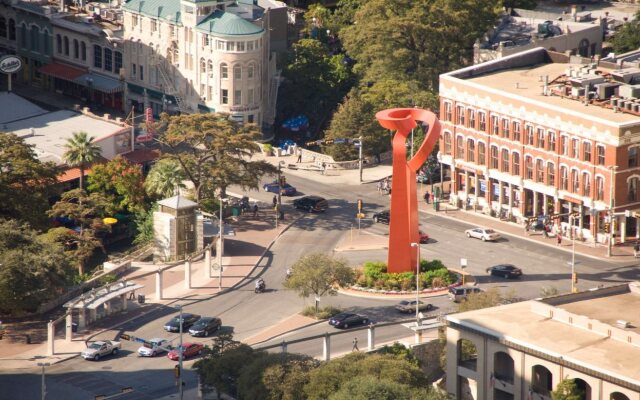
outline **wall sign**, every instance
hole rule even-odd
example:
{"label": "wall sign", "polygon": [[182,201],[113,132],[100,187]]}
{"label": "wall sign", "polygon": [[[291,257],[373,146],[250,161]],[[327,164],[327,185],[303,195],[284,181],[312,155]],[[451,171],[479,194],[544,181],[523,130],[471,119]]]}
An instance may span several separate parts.
{"label": "wall sign", "polygon": [[17,73],[21,68],[22,70],[23,62],[20,57],[13,55],[6,55],[0,59],[0,72],[7,74]]}

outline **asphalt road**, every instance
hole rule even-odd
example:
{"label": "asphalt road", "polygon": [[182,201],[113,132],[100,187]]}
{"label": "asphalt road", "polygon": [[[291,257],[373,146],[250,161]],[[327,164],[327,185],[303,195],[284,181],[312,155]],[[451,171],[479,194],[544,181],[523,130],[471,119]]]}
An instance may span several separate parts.
{"label": "asphalt road", "polygon": [[[331,252],[344,233],[351,229],[356,211],[355,200],[362,198],[368,215],[388,207],[389,197],[377,194],[374,184],[349,187],[333,187],[290,175],[287,181],[297,187],[301,194],[316,194],[329,198],[330,208],[325,214],[300,214],[286,207],[287,217],[303,215],[275,244],[250,279],[243,286],[219,296],[201,297],[179,302],[187,312],[221,317],[226,329],[233,329],[236,338],[242,339],[253,335],[300,310],[306,302],[281,286],[286,269],[303,255],[312,251]],[[431,242],[422,246],[422,258],[440,258],[446,265],[458,266],[461,258],[468,258],[468,268],[482,287],[496,286],[525,298],[538,297],[542,286],[553,286],[562,292],[570,289],[570,254],[553,247],[547,247],[518,238],[508,237],[495,243],[486,243],[465,237],[463,231],[470,226],[458,221],[421,214],[421,228],[430,234]],[[132,387],[136,390],[117,399],[155,399],[177,392],[172,368],[176,363],[162,356],[154,359],[139,358],[136,353],[137,343],[123,342],[123,352],[116,357],[90,362],[78,358],[47,368],[48,399],[92,399],[99,394],[107,395],[119,392],[121,387]],[[621,266],[578,256],[579,288],[585,288],[639,278],[631,266]],[[397,300],[385,300],[339,295],[322,299],[322,303],[363,313],[376,322],[400,320],[407,317],[392,309]],[[0,372],[0,399],[37,399],[40,395],[40,370]],[[133,332],[140,337],[167,337],[177,343],[177,335],[165,333],[161,326],[177,312],[173,307],[165,307],[120,327],[121,331]],[[516,264],[524,270],[524,278],[512,281],[487,276],[486,267],[505,262]],[[351,351],[353,338],[358,337],[360,349],[366,347],[366,331],[347,332],[332,340],[332,351],[339,353]],[[357,251],[341,253],[355,265],[367,260],[386,260],[386,253],[382,251]],[[334,331],[324,322],[276,339],[272,343]],[[376,331],[376,341],[381,342],[413,334],[407,328],[397,325]],[[322,353],[321,341],[293,344],[288,350],[316,356]],[[436,306],[435,313],[452,311],[456,306],[443,296],[428,300]],[[363,227],[373,233],[385,235],[389,227],[364,220]],[[267,283],[268,292],[257,295],[253,292],[253,280],[261,275]],[[262,191],[248,193],[252,197],[269,203],[274,195]],[[188,389],[195,386],[195,372],[188,370],[184,374]],[[109,331],[97,338],[112,339],[119,331]],[[285,206],[291,202],[292,198],[284,198]],[[211,339],[197,340],[206,343]]]}

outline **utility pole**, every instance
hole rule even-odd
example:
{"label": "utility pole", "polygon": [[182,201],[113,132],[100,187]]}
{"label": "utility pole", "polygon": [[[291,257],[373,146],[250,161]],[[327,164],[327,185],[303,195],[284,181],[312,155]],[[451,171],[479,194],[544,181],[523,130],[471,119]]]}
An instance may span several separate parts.
{"label": "utility pole", "polygon": [[132,106],[131,113],[131,151],[134,151],[135,149],[135,116],[134,111],[135,113],[135,108],[136,107]]}
{"label": "utility pole", "polygon": [[42,367],[41,380],[41,400],[45,400],[47,392],[46,389],[45,371],[45,367],[46,367],[50,365],[50,363],[37,363],[37,365]]}
{"label": "utility pole", "polygon": [[363,180],[363,136],[359,136],[358,141],[359,139],[359,181],[362,182]]}
{"label": "utility pole", "polygon": [[179,352],[178,350],[179,358],[179,368],[180,372],[179,377],[179,400],[183,400],[183,394],[184,390],[183,385],[183,309],[181,304],[179,307],[180,314],[179,315],[180,320],[179,327]]}

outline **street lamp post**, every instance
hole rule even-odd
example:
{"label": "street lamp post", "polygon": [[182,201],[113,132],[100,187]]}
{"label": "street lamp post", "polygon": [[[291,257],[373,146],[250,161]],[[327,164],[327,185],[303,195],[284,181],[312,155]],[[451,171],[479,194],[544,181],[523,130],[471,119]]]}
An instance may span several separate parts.
{"label": "street lamp post", "polygon": [[609,221],[610,225],[609,232],[607,247],[607,256],[611,258],[612,252],[612,242],[614,231],[614,225],[613,221],[615,204],[614,193],[615,193],[614,188],[615,183],[614,178],[614,172],[617,168],[617,165],[609,166],[610,172],[610,180],[609,184],[610,188],[610,193]]}
{"label": "street lamp post", "polygon": [[359,154],[358,160],[359,164],[359,181],[362,182],[363,180],[362,175],[363,177],[363,136],[359,136],[358,140]]}
{"label": "street lamp post", "polygon": [[224,232],[223,211],[224,203],[229,200],[227,198],[219,197],[220,202],[219,231],[219,246],[217,250],[217,262],[220,269],[218,278],[219,284],[219,289],[221,289],[222,277],[223,269],[222,260],[224,245]]}
{"label": "street lamp post", "polygon": [[419,310],[419,302],[420,284],[419,286],[420,280],[420,243],[411,242],[411,247],[415,247],[417,250],[416,273],[416,326],[420,325]]}
{"label": "street lamp post", "polygon": [[575,217],[572,215],[569,216],[570,222],[570,228],[572,233],[571,238],[572,236],[572,250],[571,273],[571,293],[577,293],[576,281],[575,264],[576,266],[575,255],[575,236],[576,236],[573,232],[575,221]]}
{"label": "street lamp post", "polygon": [[180,371],[178,379],[179,391],[179,399],[182,400],[183,398],[183,339],[183,310],[182,305],[178,305],[179,311],[179,348],[178,352],[179,358],[179,371]]}
{"label": "street lamp post", "polygon": [[45,367],[50,366],[50,363],[37,363],[37,367],[38,366],[42,367],[41,380],[41,400],[45,400],[47,392],[46,391],[45,371]]}

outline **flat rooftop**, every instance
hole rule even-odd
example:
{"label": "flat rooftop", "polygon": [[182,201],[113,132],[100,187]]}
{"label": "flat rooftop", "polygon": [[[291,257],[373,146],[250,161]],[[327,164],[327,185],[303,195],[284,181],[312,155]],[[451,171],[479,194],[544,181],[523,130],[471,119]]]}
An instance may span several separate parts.
{"label": "flat rooftop", "polygon": [[[597,292],[584,292],[566,295],[548,299],[528,301],[451,315],[447,317],[450,322],[483,332],[500,339],[580,365],[636,385],[640,385],[640,341],[638,337],[640,293],[620,293],[623,286],[602,289],[602,295]],[[616,320],[625,320],[631,322],[632,327],[624,330],[615,326]],[[622,334],[616,339],[608,336],[607,330]],[[632,339],[631,343],[626,340],[627,336]],[[554,310],[551,318],[549,310]]]}
{"label": "flat rooftop", "polygon": [[[0,124],[6,124],[15,121],[47,113],[49,112],[23,98],[12,93],[6,92],[0,92],[0,104],[3,104],[0,108]],[[8,129],[4,126],[0,126],[0,131],[5,131]]]}
{"label": "flat rooftop", "polygon": [[[634,122],[640,123],[640,118],[631,114],[619,112],[591,104],[587,106],[581,101],[565,97],[553,96],[546,96],[542,94],[543,83],[540,79],[541,76],[549,76],[549,82],[565,74],[566,70],[571,67],[575,69],[581,68],[585,64],[555,63],[542,63],[534,65],[510,69],[504,69],[465,79],[466,80],[485,87],[491,89],[521,97],[523,102],[537,101],[553,108],[565,110],[574,114],[582,114],[586,116],[595,117],[620,124]],[[599,67],[604,72],[609,72],[610,70]]]}

